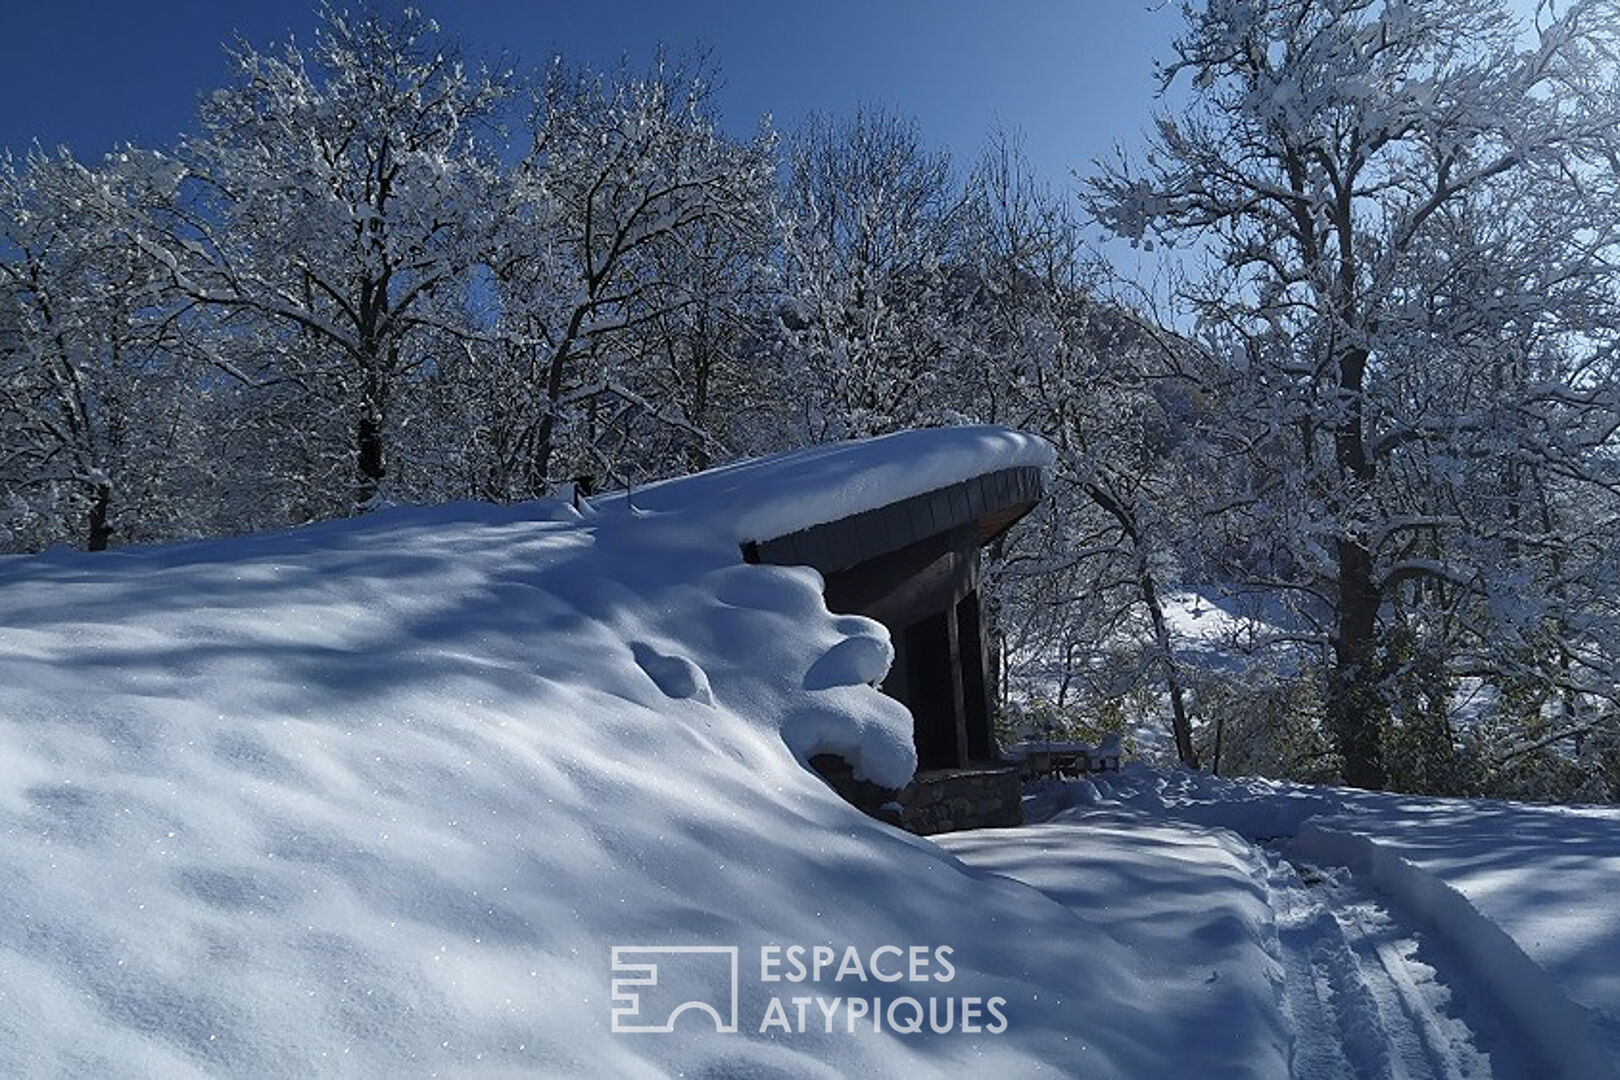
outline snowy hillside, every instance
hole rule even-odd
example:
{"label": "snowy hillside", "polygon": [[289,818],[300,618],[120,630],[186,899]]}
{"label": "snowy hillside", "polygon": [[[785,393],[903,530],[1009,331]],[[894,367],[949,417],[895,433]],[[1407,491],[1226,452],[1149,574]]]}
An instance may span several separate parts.
{"label": "snowy hillside", "polygon": [[[972,469],[1041,462],[1044,445],[991,429],[909,435],[709,474],[577,510],[560,503],[402,510],[274,535],[98,554],[58,553],[0,561],[0,1068],[2,1076],[1083,1076],[1483,1075],[1522,1060],[1486,1045],[1446,1059],[1462,1071],[1392,1071],[1373,1003],[1339,1010],[1361,1038],[1348,1040],[1302,995],[1291,904],[1318,903],[1262,838],[1286,834],[1311,861],[1349,863],[1342,891],[1389,889],[1450,921],[1389,857],[1358,848],[1358,829],[1311,829],[1352,813],[1400,838],[1400,857],[1449,881],[1522,948],[1513,977],[1538,970],[1560,996],[1501,1006],[1513,1023],[1547,1022],[1552,1036],[1525,1040],[1526,1077],[1560,1039],[1572,1069],[1612,1061],[1615,930],[1599,900],[1615,866],[1609,820],[1574,812],[1502,844],[1494,822],[1410,801],[1381,804],[1436,826],[1426,833],[1342,796],[1126,772],[1111,788],[1057,786],[1031,807],[1061,820],[928,842],[858,814],[801,764],[811,753],[836,749],[881,783],[896,783],[913,767],[908,714],[867,685],[887,646],[876,623],[826,612],[813,571],[742,565],[736,544],[753,522],[848,509],[832,492],[919,489]],[[669,1003],[614,951],[735,947],[739,969],[664,961],[671,986],[723,1009],[731,982],[737,1031],[685,1012],[669,1033],[613,1029]],[[1570,893],[1542,903],[1550,867]],[[1490,936],[1465,922],[1465,947]]]}
{"label": "snowy hillside", "polygon": [[[840,748],[883,781],[910,773],[909,716],[850,670],[848,684],[806,691],[803,675],[839,642],[880,633],[875,623],[826,613],[813,572],[742,565],[728,527],[675,500],[658,513],[614,505],[584,519],[562,504],[405,510],[269,536],[90,555],[63,553],[0,561],[0,1075],[460,1075],[530,1069],[544,1075],[947,1073],[973,1062],[1013,1075],[1082,1061],[1099,1075],[1158,1071],[1167,1051],[1126,1031],[1099,971],[1125,971],[1130,957],[1112,942],[1092,942],[1089,974],[1050,943],[1087,935],[1070,913],[1032,890],[970,872],[932,846],[857,814],[793,757]],[[675,1036],[613,1034],[609,996],[613,945],[726,944],[751,955],[770,943],[953,948],[953,997],[1005,998],[1008,1033],[901,1037],[884,1028],[757,1032],[770,987],[744,979],[739,1035],[683,1027]],[[963,437],[994,455],[1008,436],[969,431]],[[850,992],[826,973],[818,990],[829,998]]]}

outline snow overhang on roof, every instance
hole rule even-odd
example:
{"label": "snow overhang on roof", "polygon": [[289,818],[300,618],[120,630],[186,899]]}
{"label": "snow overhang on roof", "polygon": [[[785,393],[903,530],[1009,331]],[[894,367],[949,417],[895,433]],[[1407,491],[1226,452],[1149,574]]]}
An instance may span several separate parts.
{"label": "snow overhang on roof", "polygon": [[972,525],[981,546],[1002,534],[1039,502],[1045,491],[1043,468],[1027,465],[997,470],[868,510],[764,540],[745,542],[742,547],[746,562],[811,566],[826,575],[841,571],[932,537]]}
{"label": "snow overhang on roof", "polygon": [[[617,493],[592,499],[592,506],[604,511],[612,508],[697,525],[707,534],[760,554],[803,544],[813,566],[827,573],[847,558],[894,550],[890,545],[958,529],[971,522],[985,542],[1006,529],[1042,498],[1046,471],[1056,459],[1051,446],[1041,438],[1004,427],[966,426],[911,430],[873,438],[820,445],[734,463],[638,488],[633,495]],[[850,530],[858,540],[853,551],[845,539],[823,552],[835,534]]]}

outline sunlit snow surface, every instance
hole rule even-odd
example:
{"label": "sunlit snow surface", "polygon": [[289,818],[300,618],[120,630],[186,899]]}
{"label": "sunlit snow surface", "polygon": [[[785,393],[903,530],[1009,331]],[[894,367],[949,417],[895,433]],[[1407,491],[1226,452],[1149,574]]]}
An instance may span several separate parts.
{"label": "sunlit snow surface", "polygon": [[[662,506],[612,504],[583,518],[562,504],[401,510],[268,536],[97,554],[55,553],[0,563],[0,1075],[335,1075],[770,1076],[1025,1074],[1151,1075],[1176,1066],[1178,1049],[1141,1034],[1158,1021],[1097,972],[1130,973],[1128,952],[1031,888],[971,871],[933,846],[858,814],[805,769],[793,754],[843,747],[880,781],[910,772],[909,716],[868,686],[873,647],[840,645],[881,634],[875,623],[827,614],[812,571],[743,566],[725,516],[661,490]],[[744,965],[739,1033],[614,1034],[609,1027],[613,945],[726,944],[750,957],[768,943],[953,947],[953,995],[1005,996],[1009,1032],[908,1037],[867,1029],[758,1032],[770,993]],[[833,997],[868,988],[830,982],[793,990]],[[1078,967],[1065,943],[1083,940],[1089,960]]]}
{"label": "sunlit snow surface", "polygon": [[1414,924],[1432,927],[1455,947],[1470,978],[1484,984],[1533,1041],[1545,1040],[1544,1056],[1574,1075],[1596,1076],[1620,1073],[1620,862],[1620,807],[1544,806],[1484,800],[1438,799],[1306,786],[1251,778],[1227,779],[1132,766],[1115,776],[1052,786],[1025,807],[1033,818],[1083,819],[1089,814],[1132,813],[1157,824],[1167,819],[1201,829],[1222,827],[1306,862],[1347,866]]}
{"label": "sunlit snow surface", "polygon": [[866,440],[827,444],[746,461],[641,489],[631,497],[634,505],[647,510],[688,514],[697,506],[706,525],[735,542],[771,539],[945,487],[962,480],[1020,466],[1048,467],[1054,462],[1054,449],[1039,437],[1003,428],[982,426],[912,430]]}
{"label": "sunlit snow surface", "polygon": [[[1070,823],[948,839],[975,865],[855,812],[802,766],[807,754],[835,748],[888,784],[911,769],[910,717],[867,685],[890,654],[876,623],[827,613],[812,571],[742,565],[736,543],[754,529],[797,528],[862,508],[884,484],[896,498],[988,470],[1041,462],[1042,445],[987,428],[901,437],[789,459],[806,498],[794,504],[781,468],[742,467],[574,510],[558,503],[408,509],[267,536],[147,549],[0,559],[0,1076],[890,1076],[1285,1077],[1295,1032],[1282,1014],[1261,856],[1243,838],[1309,834],[1311,821],[1358,814],[1493,913],[1574,993],[1611,997],[1613,818],[1601,812],[1519,812],[1391,801],[1382,817],[1340,793],[1135,772],[1047,797],[1082,804]],[[743,960],[737,1033],[684,1023],[669,1035],[612,1032],[611,955],[615,946],[736,945]],[[1006,997],[1007,1031],[906,1036],[869,1026],[759,1031],[770,996],[895,996]],[[951,947],[956,976],[949,984],[763,984],[750,963],[770,944]]]}

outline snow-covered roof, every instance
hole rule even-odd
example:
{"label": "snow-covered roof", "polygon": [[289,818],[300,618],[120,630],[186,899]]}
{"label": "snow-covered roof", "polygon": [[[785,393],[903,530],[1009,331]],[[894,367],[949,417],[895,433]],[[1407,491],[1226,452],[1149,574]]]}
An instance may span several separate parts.
{"label": "snow-covered roof", "polygon": [[[541,1075],[814,1074],[833,1060],[845,1071],[894,1076],[985,1067],[1014,1076],[1070,1059],[1116,1063],[1139,1053],[1108,1024],[1074,1018],[1106,1007],[1109,997],[1045,950],[1076,925],[1064,908],[1029,891],[988,885],[936,849],[861,815],[803,766],[811,755],[835,752],[881,786],[903,785],[916,765],[909,713],[870,686],[893,655],[881,624],[827,611],[818,574],[802,567],[743,565],[737,544],[740,511],[798,525],[805,497],[823,512],[909,490],[901,458],[912,444],[936,479],[1031,452],[1012,434],[964,432],[833,448],[667,484],[582,514],[559,502],[408,508],[264,536],[102,552],[0,558],[0,1036],[0,1075]],[[812,1030],[784,1045],[756,1034],[764,1003],[757,983],[742,987],[743,1033],[706,1039],[615,1036],[610,1029],[611,945],[724,943],[754,952],[772,942],[948,944],[965,991],[1014,1003],[1021,1037],[985,1045],[966,1035],[919,1051],[905,1041]],[[794,499],[771,489],[796,475]],[[1008,930],[983,941],[985,919]]]}
{"label": "snow-covered roof", "polygon": [[[1492,978],[1454,967],[1468,998],[1513,979],[1506,1041],[1526,1032],[1567,1075],[1612,1076],[1620,920],[1608,898],[1620,866],[1619,811],[1423,801],[1136,770],[1048,790],[1086,803],[1067,821],[941,837],[965,861],[859,813],[800,764],[817,747],[849,746],[880,770],[905,765],[910,717],[867,685],[887,652],[880,625],[827,612],[815,573],[798,567],[740,565],[732,523],[672,484],[657,513],[580,515],[561,503],[405,509],[271,535],[102,553],[0,559],[0,1076],[753,1076],[1283,1076],[1341,1031],[1383,1064],[1382,1009],[1363,982],[1334,917],[1302,918],[1325,890],[1301,884],[1285,859],[1238,836],[1317,838],[1311,859],[1367,838],[1391,849],[1376,869]],[[742,959],[738,1029],[723,1033],[687,1021],[667,1035],[614,1033],[613,948],[624,945],[737,947]],[[885,983],[828,972],[802,983],[760,980],[764,950],[829,944],[890,964],[882,949],[952,948],[950,981]],[[955,1003],[955,1029],[902,1034],[850,1010],[910,998]],[[686,983],[715,1001],[732,992],[731,969],[700,969]],[[1408,1026],[1443,1019],[1448,984],[1410,967],[1442,1002]],[[761,1025],[779,995],[793,1030]],[[986,1001],[1004,1000],[1005,1030],[987,1029]],[[1314,985],[1346,1011],[1305,1010]],[[1476,907],[1434,906],[1450,889]],[[816,998],[801,1024],[792,997]]]}
{"label": "snow-covered roof", "polygon": [[[964,426],[906,431],[869,439],[832,443],[741,462],[637,489],[629,499],[638,510],[677,513],[697,508],[736,544],[765,541],[890,505],[965,481],[1020,467],[1049,467],[1055,459],[1051,446],[1037,436],[997,426]],[[600,507],[622,503],[625,496],[616,494],[597,501]]]}

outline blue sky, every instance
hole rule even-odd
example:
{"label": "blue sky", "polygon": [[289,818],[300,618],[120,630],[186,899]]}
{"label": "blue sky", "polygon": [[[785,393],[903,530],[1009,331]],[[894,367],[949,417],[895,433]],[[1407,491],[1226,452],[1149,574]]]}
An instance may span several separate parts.
{"label": "blue sky", "polygon": [[[477,55],[509,54],[536,63],[559,51],[572,62],[609,68],[622,56],[643,65],[660,41],[676,52],[707,45],[722,72],[719,103],[728,128],[746,134],[767,111],[787,130],[809,111],[847,113],[860,103],[881,104],[918,119],[925,139],[966,165],[998,122],[1021,132],[1035,167],[1052,183],[1073,186],[1068,174],[1120,142],[1133,142],[1150,119],[1153,92],[1152,61],[1166,54],[1180,15],[1148,0],[570,0],[430,0],[420,5]],[[0,145],[20,154],[35,138],[48,147],[64,142],[82,157],[93,158],[123,141],[163,146],[190,122],[196,95],[229,80],[221,45],[239,33],[260,48],[294,35],[307,40],[315,23],[315,3],[229,0],[0,0],[7,31],[0,38]]]}

